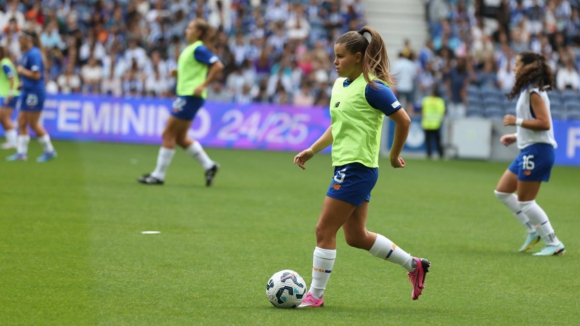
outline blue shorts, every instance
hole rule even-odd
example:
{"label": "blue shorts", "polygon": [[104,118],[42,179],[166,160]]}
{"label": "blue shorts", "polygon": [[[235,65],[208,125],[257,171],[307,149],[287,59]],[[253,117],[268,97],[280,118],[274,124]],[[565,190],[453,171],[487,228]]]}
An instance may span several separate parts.
{"label": "blue shorts", "polygon": [[17,105],[19,98],[18,94],[17,96],[13,96],[11,100],[7,103],[4,101],[6,101],[6,97],[0,97],[0,107],[2,108],[6,108],[15,109]]}
{"label": "blue shorts", "polygon": [[554,164],[555,158],[555,149],[551,144],[537,143],[524,148],[508,168],[512,172],[518,176],[518,180],[523,181],[541,181],[545,182],[549,181],[551,170]]}
{"label": "blue shorts", "polygon": [[23,111],[38,112],[43,110],[44,104],[45,99],[46,95],[44,91],[23,91],[19,97],[19,109]]}
{"label": "blue shorts", "polygon": [[370,194],[378,179],[378,168],[370,168],[358,163],[352,163],[341,166],[336,166],[334,170],[334,176],[326,195],[329,197],[347,202],[360,207],[364,201],[370,201]]}
{"label": "blue shorts", "polygon": [[203,105],[205,101],[204,99],[196,96],[178,96],[176,100],[173,103],[173,107],[171,113],[171,115],[177,118],[189,121],[192,121],[198,111]]}

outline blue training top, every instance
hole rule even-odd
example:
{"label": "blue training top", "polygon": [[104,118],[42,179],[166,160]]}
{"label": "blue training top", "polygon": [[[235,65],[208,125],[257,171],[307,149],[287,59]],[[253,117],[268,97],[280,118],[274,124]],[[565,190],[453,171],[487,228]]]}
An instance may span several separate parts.
{"label": "blue training top", "polygon": [[219,60],[219,58],[205,46],[203,45],[199,45],[194,51],[194,57],[198,62],[208,65],[206,66],[211,66]]}
{"label": "blue training top", "polygon": [[39,71],[42,77],[38,80],[35,80],[22,76],[22,87],[24,91],[31,92],[45,91],[44,76],[44,68],[41,51],[36,47],[34,46],[30,49],[24,54],[21,62],[23,67],[33,72]]}

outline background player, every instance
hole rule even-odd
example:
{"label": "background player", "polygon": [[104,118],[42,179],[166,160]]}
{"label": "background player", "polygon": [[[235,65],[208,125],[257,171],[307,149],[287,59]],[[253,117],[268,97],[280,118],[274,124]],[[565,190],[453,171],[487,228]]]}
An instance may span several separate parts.
{"label": "background player", "polygon": [[22,64],[17,67],[17,72],[22,78],[22,90],[19,100],[18,130],[17,147],[17,153],[11,156],[7,157],[7,161],[23,161],[27,160],[27,156],[28,144],[30,140],[28,133],[28,126],[34,131],[39,141],[43,148],[44,152],[41,156],[37,158],[37,162],[45,162],[55,158],[57,154],[51,142],[48,134],[40,124],[39,119],[44,106],[46,94],[44,80],[44,70],[43,57],[40,48],[40,41],[37,34],[33,32],[24,31],[19,34],[19,41],[21,49],[23,53]]}
{"label": "background player", "polygon": [[169,118],[162,136],[162,146],[159,151],[156,169],[151,173],[137,179],[144,184],[154,184],[159,185],[164,183],[165,175],[174,155],[176,144],[183,148],[189,154],[199,161],[205,170],[206,187],[211,185],[220,166],[210,159],[198,142],[188,137],[187,133],[197,112],[203,105],[207,96],[206,88],[223,69],[223,65],[216,56],[204,44],[209,44],[213,31],[206,21],[202,19],[195,19],[188,24],[184,35],[189,45],[183,50],[178,59],[178,71],[172,71],[172,75],[177,77],[177,98],[173,104],[173,109]]}
{"label": "background player", "polygon": [[380,147],[380,139],[384,115],[388,116],[396,123],[395,134],[390,154],[391,165],[395,168],[405,167],[405,161],[399,157],[409,131],[410,123],[409,117],[387,85],[392,80],[388,70],[389,64],[385,45],[380,35],[371,27],[364,27],[360,32],[353,31],[345,33],[335,42],[335,66],[339,77],[333,87],[330,105],[331,127],[309,148],[299,153],[294,159],[294,163],[305,169],[304,164],[317,153],[332,144],[332,162],[335,174],[326,195],[316,229],[316,239],[317,243],[313,256],[312,283],[308,294],[299,307],[319,307],[323,305],[323,294],[336,258],[336,234],[342,226],[347,244],[368,251],[374,256],[399,264],[405,268],[413,285],[412,299],[416,301],[423,290],[425,277],[430,265],[429,261],[413,257],[384,236],[366,230],[366,223],[370,193],[378,179],[378,159]]}
{"label": "background player", "polygon": [[[507,147],[516,141],[521,152],[501,177],[495,191],[497,197],[516,217],[527,229],[528,233],[525,242],[519,251],[523,252],[529,250],[542,238],[546,244],[542,250],[533,256],[562,255],[565,250],[564,244],[556,237],[547,215],[535,200],[540,188],[541,183],[549,180],[552,167],[554,163],[556,142],[555,142],[550,110],[550,102],[546,91],[552,90],[553,80],[551,70],[543,55],[532,52],[522,52],[517,56],[514,71],[516,75],[516,80],[512,90],[507,96],[511,99],[520,96],[516,105],[516,116],[508,115],[504,116],[504,125],[517,125],[517,134],[508,134],[501,137],[500,141]],[[513,194],[517,189],[517,196]]]}
{"label": "background player", "polygon": [[16,148],[17,132],[11,118],[17,103],[19,93],[18,89],[19,85],[19,78],[14,65],[10,60],[8,52],[5,47],[0,46],[0,64],[2,68],[0,72],[0,122],[4,130],[6,141],[2,146],[3,149],[9,149]]}

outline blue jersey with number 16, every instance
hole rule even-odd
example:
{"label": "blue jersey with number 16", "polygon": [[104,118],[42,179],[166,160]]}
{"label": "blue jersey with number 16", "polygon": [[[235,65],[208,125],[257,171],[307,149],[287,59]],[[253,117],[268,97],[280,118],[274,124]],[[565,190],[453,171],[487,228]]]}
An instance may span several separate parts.
{"label": "blue jersey with number 16", "polygon": [[44,91],[45,87],[44,80],[44,69],[41,51],[37,47],[33,47],[24,54],[21,62],[24,68],[33,72],[39,71],[41,75],[41,79],[35,80],[22,75],[22,85],[23,91],[30,92],[40,92]]}

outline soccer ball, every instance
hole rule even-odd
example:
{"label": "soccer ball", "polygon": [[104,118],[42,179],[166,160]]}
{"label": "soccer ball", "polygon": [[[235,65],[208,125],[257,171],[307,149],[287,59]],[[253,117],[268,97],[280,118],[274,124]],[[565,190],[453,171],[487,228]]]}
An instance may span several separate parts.
{"label": "soccer ball", "polygon": [[269,300],[275,307],[282,308],[296,308],[301,303],[307,292],[307,287],[305,282],[301,276],[297,272],[290,270],[283,270],[274,274],[269,280],[266,286],[266,294]]}

